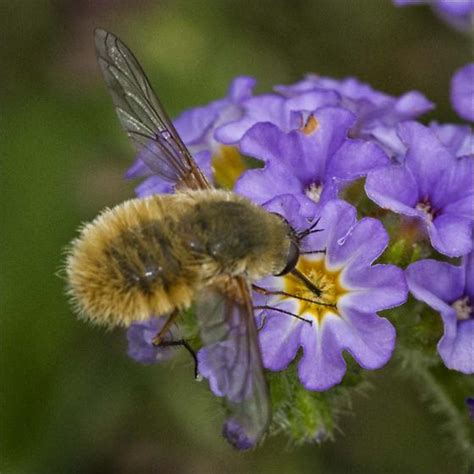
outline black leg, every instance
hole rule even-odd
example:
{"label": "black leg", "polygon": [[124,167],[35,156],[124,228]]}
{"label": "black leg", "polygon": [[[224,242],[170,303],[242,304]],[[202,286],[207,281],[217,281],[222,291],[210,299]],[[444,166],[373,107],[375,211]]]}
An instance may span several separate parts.
{"label": "black leg", "polygon": [[311,325],[312,325],[312,321],[304,318],[294,313],[279,308],[266,305],[261,305],[263,306],[254,306],[254,309],[264,309],[273,310],[296,318],[297,319],[310,324]]}
{"label": "black leg", "polygon": [[179,340],[169,341],[162,340],[157,346],[162,347],[177,346],[181,346],[185,348],[189,353],[192,357],[194,361],[194,375],[195,379],[199,379],[198,364],[197,356],[195,352],[190,346],[188,342],[182,339]]}

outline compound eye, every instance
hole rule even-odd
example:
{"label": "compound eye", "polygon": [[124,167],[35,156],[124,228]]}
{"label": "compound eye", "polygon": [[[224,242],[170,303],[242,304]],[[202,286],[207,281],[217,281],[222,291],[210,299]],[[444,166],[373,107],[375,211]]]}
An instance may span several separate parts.
{"label": "compound eye", "polygon": [[291,241],[288,254],[286,266],[284,268],[281,272],[275,275],[276,276],[281,276],[286,274],[290,272],[296,267],[299,257],[300,253],[299,246],[293,241]]}

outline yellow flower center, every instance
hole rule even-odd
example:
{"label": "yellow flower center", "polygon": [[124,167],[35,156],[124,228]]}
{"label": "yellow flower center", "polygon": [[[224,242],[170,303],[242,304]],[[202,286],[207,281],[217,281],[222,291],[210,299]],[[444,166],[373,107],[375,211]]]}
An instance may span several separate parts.
{"label": "yellow flower center", "polygon": [[220,187],[226,189],[233,189],[236,181],[244,171],[246,169],[245,164],[237,148],[233,146],[225,146],[223,145],[219,147],[218,152],[213,155],[212,160],[212,165],[214,172],[214,182]]}
{"label": "yellow flower center", "polygon": [[[342,270],[337,270],[333,271],[326,268],[325,258],[312,258],[300,257],[296,269],[303,275],[320,291],[319,295],[313,290],[300,278],[296,275],[290,273],[284,276],[284,292],[292,296],[298,303],[297,315],[302,317],[305,316],[311,316],[319,322],[328,314],[333,314],[339,316],[337,305],[340,298],[349,291],[340,283]],[[282,300],[290,298],[289,296],[283,296]]]}

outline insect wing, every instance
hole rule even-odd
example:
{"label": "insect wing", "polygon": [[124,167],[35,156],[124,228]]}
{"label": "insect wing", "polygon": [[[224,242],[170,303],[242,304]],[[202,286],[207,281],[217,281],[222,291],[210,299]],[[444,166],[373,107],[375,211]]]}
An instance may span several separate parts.
{"label": "insect wing", "polygon": [[98,62],[112,97],[120,123],[140,153],[140,157],[152,172],[177,186],[182,186],[192,189],[207,189],[211,187],[182,141],[172,123],[154,92],[141,66],[133,54],[126,45],[113,34],[101,29],[95,29],[95,42]]}
{"label": "insect wing", "polygon": [[[197,314],[201,327],[201,335],[204,346],[199,353],[200,365],[214,392],[226,398],[230,415],[224,426],[224,435],[237,448],[246,449],[255,445],[265,433],[271,417],[267,386],[265,380],[249,288],[243,278],[235,278],[230,280],[226,288],[207,289],[200,294],[197,301]],[[177,187],[192,189],[213,189],[199,168],[184,144],[153,90],[142,68],[131,51],[114,35],[99,28],[95,32],[95,39],[98,62],[112,96],[120,122],[140,153],[140,157],[150,170]]]}
{"label": "insect wing", "polygon": [[208,379],[212,390],[216,395],[225,397],[229,415],[224,425],[223,434],[233,446],[239,449],[250,449],[260,440],[267,429],[271,416],[266,382],[264,376],[256,326],[249,294],[244,280],[239,278],[232,281],[243,298],[230,297],[228,291],[214,288],[205,290],[197,300],[196,312],[200,326],[200,332],[204,347],[198,352],[198,365],[200,373]]}

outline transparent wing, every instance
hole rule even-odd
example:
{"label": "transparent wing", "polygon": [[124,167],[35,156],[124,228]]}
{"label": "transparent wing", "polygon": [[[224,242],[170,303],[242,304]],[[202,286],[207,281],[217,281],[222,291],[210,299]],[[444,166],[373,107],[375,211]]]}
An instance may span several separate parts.
{"label": "transparent wing", "polygon": [[267,386],[264,376],[256,326],[248,288],[244,279],[236,278],[225,288],[214,288],[205,290],[198,299],[196,310],[204,347],[198,352],[198,368],[201,374],[208,379],[212,390],[216,395],[225,397],[229,415],[223,429],[223,434],[233,446],[239,449],[249,449],[259,441],[267,430],[271,416]]}
{"label": "transparent wing", "polygon": [[186,187],[192,189],[207,189],[211,187],[208,181],[202,173],[184,144],[153,90],[142,68],[133,54],[124,43],[119,40],[116,36],[102,29],[95,29],[95,42],[98,62],[110,92],[120,121],[122,126],[140,153],[140,157],[153,172],[168,181],[180,187]]}

